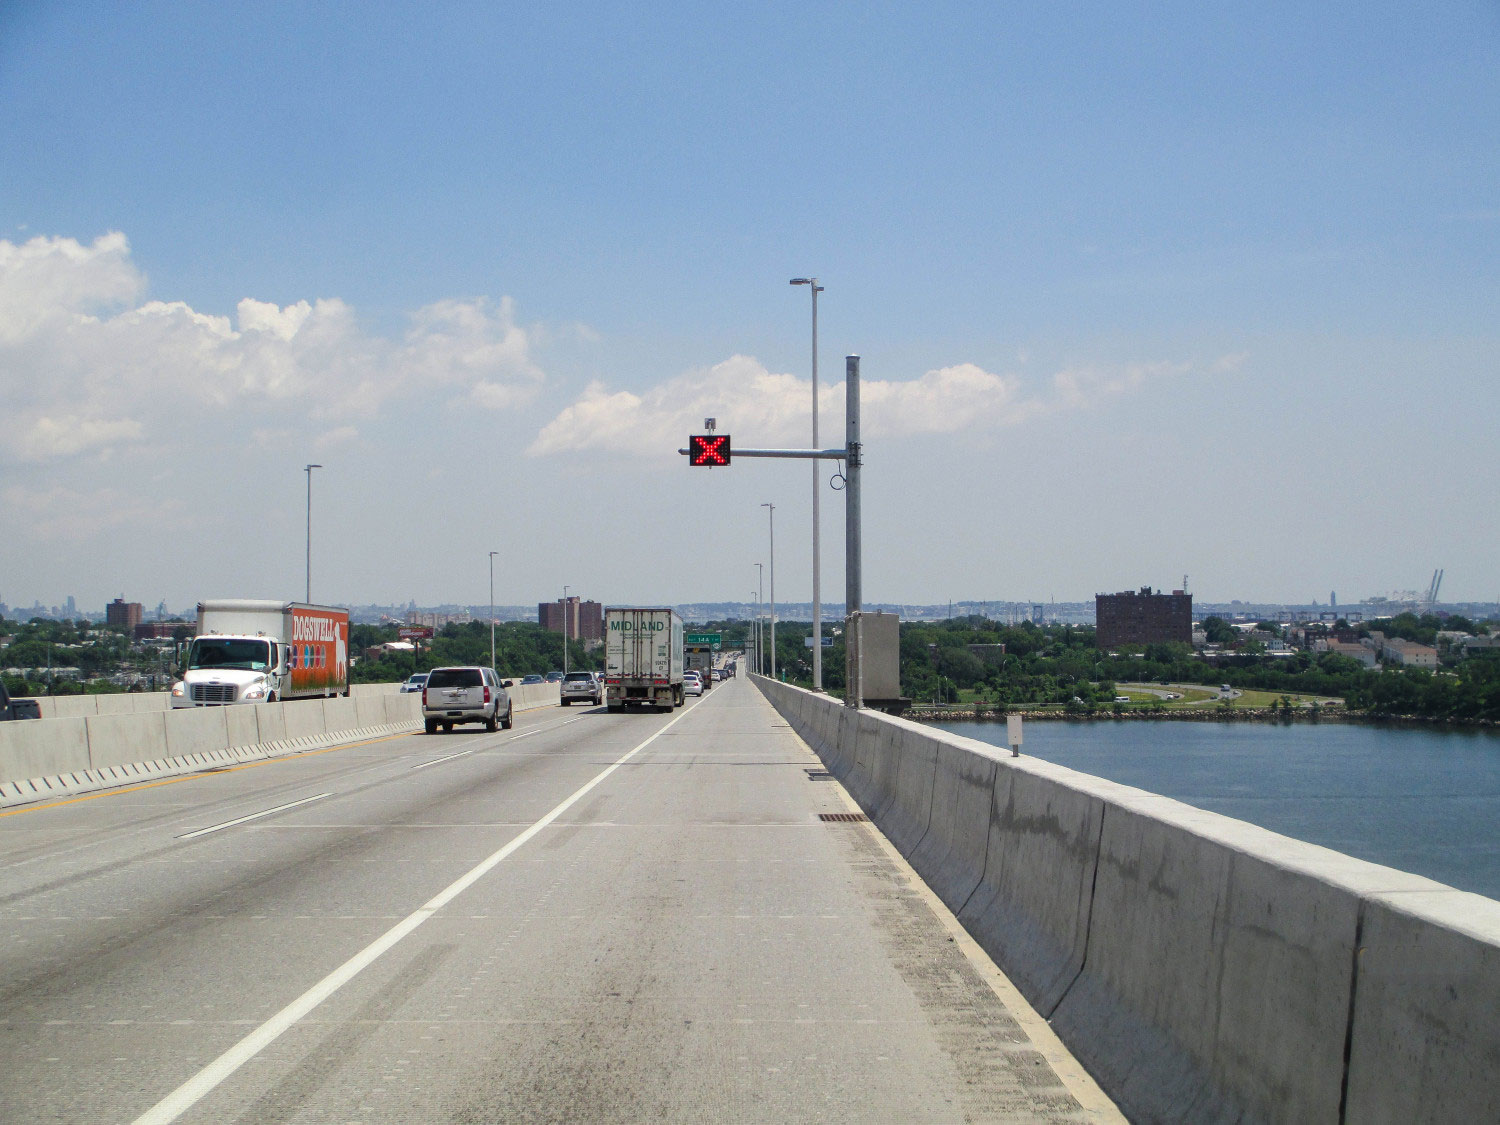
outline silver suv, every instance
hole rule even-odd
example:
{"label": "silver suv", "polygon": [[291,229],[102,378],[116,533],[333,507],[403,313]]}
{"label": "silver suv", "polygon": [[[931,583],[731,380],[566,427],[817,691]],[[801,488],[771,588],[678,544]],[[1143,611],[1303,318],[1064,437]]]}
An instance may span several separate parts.
{"label": "silver suv", "polygon": [[603,686],[597,673],[585,671],[567,673],[560,685],[560,703],[566,706],[579,699],[586,700],[597,706],[603,702]]}
{"label": "silver suv", "polygon": [[432,735],[439,727],[448,732],[455,724],[482,722],[490,732],[500,727],[511,729],[513,721],[513,708],[507,690],[512,681],[501,681],[493,669],[479,666],[435,668],[429,674],[422,693],[422,708],[426,732]]}

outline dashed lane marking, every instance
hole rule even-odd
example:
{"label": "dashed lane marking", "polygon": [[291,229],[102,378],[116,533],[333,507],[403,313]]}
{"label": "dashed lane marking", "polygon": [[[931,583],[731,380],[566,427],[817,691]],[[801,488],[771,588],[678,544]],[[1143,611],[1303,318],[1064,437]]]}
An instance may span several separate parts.
{"label": "dashed lane marking", "polygon": [[215,825],[180,835],[175,839],[188,840],[226,829],[237,825],[252,821],[329,797],[332,793],[326,792],[320,794],[247,815]]}

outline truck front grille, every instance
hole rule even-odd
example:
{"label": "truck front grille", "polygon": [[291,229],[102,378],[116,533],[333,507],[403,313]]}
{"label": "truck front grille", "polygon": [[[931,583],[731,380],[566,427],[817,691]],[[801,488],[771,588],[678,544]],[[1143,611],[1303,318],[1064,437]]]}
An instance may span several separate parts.
{"label": "truck front grille", "polygon": [[190,698],[195,703],[226,704],[235,702],[236,688],[234,684],[194,684],[189,687],[191,691]]}

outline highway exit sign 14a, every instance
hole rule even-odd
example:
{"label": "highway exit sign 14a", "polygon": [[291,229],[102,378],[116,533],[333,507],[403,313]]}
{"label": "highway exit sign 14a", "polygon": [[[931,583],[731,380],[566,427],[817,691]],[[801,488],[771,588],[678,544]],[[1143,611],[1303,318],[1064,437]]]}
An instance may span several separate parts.
{"label": "highway exit sign 14a", "polygon": [[717,648],[722,644],[722,633],[687,633],[684,639],[685,645],[698,647],[711,646]]}

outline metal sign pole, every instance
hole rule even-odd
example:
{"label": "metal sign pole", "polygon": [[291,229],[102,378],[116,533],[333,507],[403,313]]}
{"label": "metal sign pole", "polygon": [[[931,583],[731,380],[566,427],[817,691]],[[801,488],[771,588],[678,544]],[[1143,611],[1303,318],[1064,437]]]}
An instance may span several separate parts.
{"label": "metal sign pole", "polygon": [[860,475],[862,456],[860,437],[860,356],[851,355],[846,357],[846,578],[846,613],[849,617],[846,632],[846,707],[857,709],[863,706],[861,605],[862,601],[861,510]]}
{"label": "metal sign pole", "polygon": [[[862,551],[860,490],[860,473],[862,466],[862,447],[860,431],[859,355],[846,356],[846,447],[830,449],[730,449],[727,437],[723,438],[725,462],[731,457],[758,457],[784,459],[838,460],[845,462],[846,538],[846,608],[848,624],[846,631],[846,681],[845,706],[857,709],[863,706],[863,685],[860,670],[860,615],[862,591]],[[774,576],[770,615],[771,675],[775,676],[774,629]],[[678,454],[693,457],[693,449],[684,447]]]}

